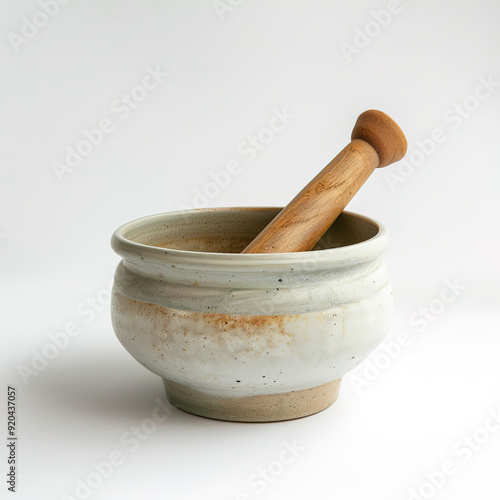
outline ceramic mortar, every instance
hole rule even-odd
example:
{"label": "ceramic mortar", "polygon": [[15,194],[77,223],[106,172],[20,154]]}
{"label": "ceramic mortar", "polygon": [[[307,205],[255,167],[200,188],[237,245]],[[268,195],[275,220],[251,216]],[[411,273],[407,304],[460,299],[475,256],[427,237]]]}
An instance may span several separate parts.
{"label": "ceramic mortar", "polygon": [[132,221],[119,228],[112,237],[112,247],[123,259],[116,269],[112,299],[112,323],[118,339],[136,360],[163,379],[169,401],[180,409],[197,415],[224,420],[255,422],[286,420],[313,414],[326,408],[337,399],[342,377],[361,362],[382,340],[389,330],[392,318],[392,294],[387,267],[381,257],[388,244],[388,233],[380,223],[356,213],[343,212],[312,251],[275,254],[239,254],[274,217],[281,208],[242,207],[189,210],[159,214]]}

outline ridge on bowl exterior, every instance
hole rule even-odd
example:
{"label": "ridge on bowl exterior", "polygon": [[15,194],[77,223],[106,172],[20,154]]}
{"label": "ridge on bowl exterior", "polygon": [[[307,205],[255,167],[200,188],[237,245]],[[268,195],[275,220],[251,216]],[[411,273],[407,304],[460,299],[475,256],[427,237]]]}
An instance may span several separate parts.
{"label": "ridge on bowl exterior", "polygon": [[361,362],[382,340],[389,330],[392,319],[392,294],[387,267],[381,257],[388,244],[388,236],[382,224],[358,214],[344,211],[312,251],[280,254],[240,254],[241,250],[274,218],[281,208],[243,207],[187,210],[149,216],[128,223],[118,229],[112,237],[112,247],[123,258],[116,270],[111,304],[113,328],[122,345],[142,364],[163,379],[169,401],[180,409],[197,415],[224,420],[259,422],[284,420],[306,416],[325,409],[337,399],[341,377]]}

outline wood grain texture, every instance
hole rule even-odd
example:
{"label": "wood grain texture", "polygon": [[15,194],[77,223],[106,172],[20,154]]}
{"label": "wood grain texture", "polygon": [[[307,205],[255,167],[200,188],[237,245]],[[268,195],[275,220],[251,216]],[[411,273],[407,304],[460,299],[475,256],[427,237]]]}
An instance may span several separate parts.
{"label": "wood grain texture", "polygon": [[377,167],[384,166],[399,160],[404,156],[407,146],[405,135],[396,123],[387,114],[374,110],[367,110],[359,116],[352,133],[352,141],[313,179],[296,196],[241,253],[279,253],[308,251],[312,249],[326,231],[337,218],[359,189]]}
{"label": "wood grain texture", "polygon": [[378,165],[378,157],[376,151],[365,141],[356,139],[347,146],[312,180],[297,195],[241,253],[271,253],[307,251],[311,250],[352,198],[359,188],[366,180]]}

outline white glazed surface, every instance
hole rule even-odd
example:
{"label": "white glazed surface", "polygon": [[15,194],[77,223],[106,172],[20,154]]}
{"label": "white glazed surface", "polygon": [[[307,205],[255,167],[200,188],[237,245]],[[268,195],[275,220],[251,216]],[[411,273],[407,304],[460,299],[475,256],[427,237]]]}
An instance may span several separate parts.
{"label": "white glazed surface", "polygon": [[290,254],[263,254],[215,253],[224,250],[239,252],[278,212],[279,208],[237,208],[186,211],[147,217],[122,226],[113,236],[112,245],[124,259],[116,270],[112,307],[113,325],[117,336],[126,349],[144,366],[165,379],[208,394],[237,397],[280,393],[312,388],[338,379],[361,362],[382,340],[390,328],[392,316],[392,295],[387,268],[381,257],[387,245],[387,235],[380,223],[356,214],[344,213],[319,243],[320,250]]}

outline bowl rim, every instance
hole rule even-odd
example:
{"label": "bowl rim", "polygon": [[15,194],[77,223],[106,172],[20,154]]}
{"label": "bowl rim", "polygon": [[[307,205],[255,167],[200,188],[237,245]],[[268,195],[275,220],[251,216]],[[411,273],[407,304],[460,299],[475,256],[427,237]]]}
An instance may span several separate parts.
{"label": "bowl rim", "polygon": [[257,265],[289,266],[313,260],[317,263],[337,267],[351,263],[360,263],[374,260],[382,255],[389,245],[389,236],[387,230],[383,224],[372,218],[355,212],[343,210],[343,213],[369,223],[378,229],[377,233],[372,237],[360,242],[335,248],[327,248],[302,252],[250,254],[215,252],[205,252],[159,247],[136,242],[126,237],[126,233],[138,228],[146,223],[150,224],[155,219],[162,220],[166,216],[205,212],[209,213],[225,211],[259,211],[280,210],[284,207],[270,206],[239,206],[235,207],[221,207],[199,208],[164,212],[141,217],[123,224],[114,231],[111,240],[112,249],[126,261],[144,261],[161,264],[169,264],[173,267],[187,267],[208,265],[212,267],[237,266],[253,267]]}

